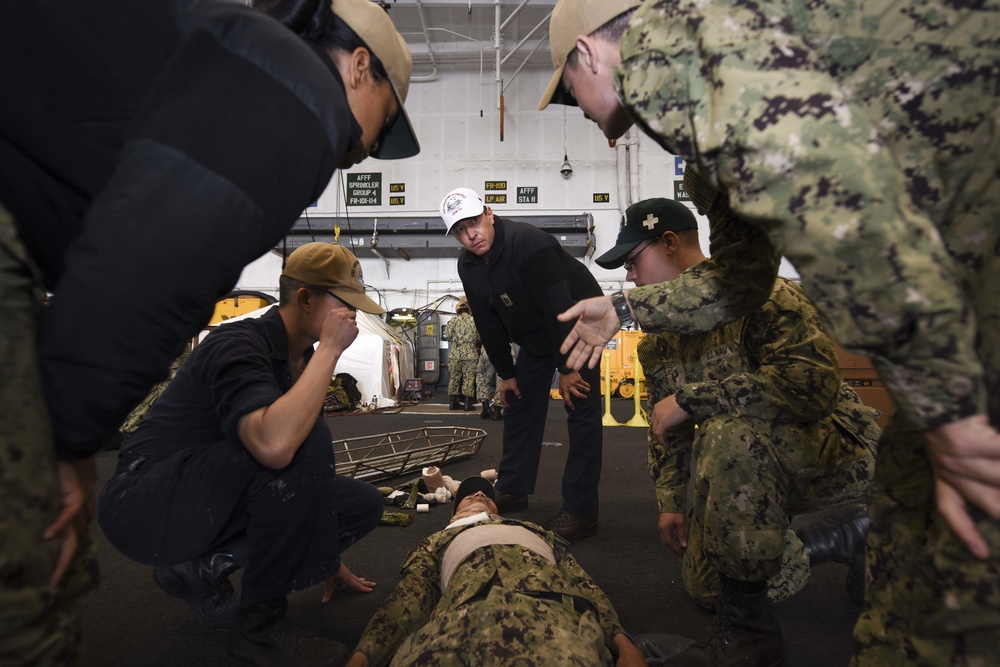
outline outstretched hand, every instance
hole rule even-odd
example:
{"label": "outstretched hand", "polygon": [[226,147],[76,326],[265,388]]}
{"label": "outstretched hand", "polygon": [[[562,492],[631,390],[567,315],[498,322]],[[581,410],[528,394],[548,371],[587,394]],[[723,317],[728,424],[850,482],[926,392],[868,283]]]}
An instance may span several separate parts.
{"label": "outstretched hand", "polygon": [[977,558],[986,559],[990,554],[988,546],[979,532],[967,506],[972,504],[994,520],[1000,519],[1000,434],[989,424],[985,415],[975,415],[937,428],[927,433],[927,447],[936,480],[936,497],[938,510],[949,526]]}
{"label": "outstretched hand", "polygon": [[599,363],[605,346],[621,328],[621,323],[610,298],[603,296],[582,300],[558,316],[558,321],[567,322],[577,319],[576,323],[561,346],[560,351],[567,356],[566,366],[575,370],[581,369],[585,364],[592,369]]}
{"label": "outstretched hand", "polygon": [[338,572],[324,581],[324,591],[321,603],[328,603],[336,593],[343,590],[350,590],[367,593],[371,592],[377,583],[353,574],[346,565],[342,562]]}

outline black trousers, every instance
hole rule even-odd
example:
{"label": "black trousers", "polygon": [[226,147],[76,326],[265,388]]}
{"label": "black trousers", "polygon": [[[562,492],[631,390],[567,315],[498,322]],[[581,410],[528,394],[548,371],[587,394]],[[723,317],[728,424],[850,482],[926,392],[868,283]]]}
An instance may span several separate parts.
{"label": "black trousers", "polygon": [[[534,493],[548,408],[551,401],[550,392],[555,363],[552,357],[534,357],[521,349],[515,363],[516,378],[521,398],[509,392],[505,397],[510,407],[504,410],[503,450],[498,471],[497,488],[507,493]],[[584,368],[580,375],[592,386],[585,400],[572,397],[576,410],[566,408],[570,447],[562,479],[563,510],[578,516],[597,516],[599,508],[598,487],[601,472],[603,441],[600,387],[600,371],[598,367],[593,369]]]}
{"label": "black trousers", "polygon": [[260,465],[243,446],[225,440],[182,448],[127,447],[121,453],[117,472],[104,489],[99,500],[98,517],[102,529],[115,547],[132,560],[152,566],[174,565],[220,550],[235,550],[245,570],[242,581],[242,602],[253,603],[278,598],[320,582],[336,573],[340,565],[340,553],[377,526],[383,507],[380,493],[372,484],[336,475],[330,431],[320,419],[287,468],[276,470]]}

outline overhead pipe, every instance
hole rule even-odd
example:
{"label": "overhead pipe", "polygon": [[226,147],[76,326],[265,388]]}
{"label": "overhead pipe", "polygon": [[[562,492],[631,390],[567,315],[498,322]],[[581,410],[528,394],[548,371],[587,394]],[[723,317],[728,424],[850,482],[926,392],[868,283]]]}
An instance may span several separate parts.
{"label": "overhead pipe", "polygon": [[[427,31],[436,31],[445,32],[454,36],[462,38],[475,43],[480,47],[480,91],[481,95],[480,106],[480,116],[483,117],[483,100],[482,83],[484,71],[484,50],[483,43],[473,38],[451,30],[443,28],[427,28]],[[411,77],[411,81],[419,81],[424,79]]]}
{"label": "overhead pipe", "polygon": [[411,76],[411,81],[428,81],[436,79],[437,71],[437,65],[429,34],[422,0],[416,0],[416,3],[423,33],[425,43],[431,63],[432,70],[430,74],[415,77]]}
{"label": "overhead pipe", "polygon": [[634,125],[629,130],[627,136],[627,143],[629,175],[630,198],[632,203],[641,202],[639,186],[639,147],[638,137]]}
{"label": "overhead pipe", "polygon": [[629,198],[630,194],[630,190],[628,182],[629,174],[627,166],[628,156],[626,147],[624,143],[620,143],[615,145],[616,161],[616,171],[619,209],[622,217],[625,215],[625,211],[630,204]]}
{"label": "overhead pipe", "polygon": [[[504,63],[512,56],[513,56],[522,45],[533,36],[536,31],[544,25],[547,20],[551,17],[552,12],[550,11],[543,20],[538,23],[529,33],[522,38],[502,60],[501,62]],[[538,45],[530,52],[533,54],[541,44],[541,40]]]}
{"label": "overhead pipe", "polygon": [[495,62],[495,81],[497,86],[498,104],[500,124],[499,129],[499,139],[502,143],[504,139],[504,105],[502,75],[501,44],[501,0],[494,0],[494,13],[495,17],[494,34]]}
{"label": "overhead pipe", "polygon": [[517,7],[500,27],[501,31],[505,29],[510,22],[516,18],[516,17],[529,2],[529,0],[523,0],[523,2]]}

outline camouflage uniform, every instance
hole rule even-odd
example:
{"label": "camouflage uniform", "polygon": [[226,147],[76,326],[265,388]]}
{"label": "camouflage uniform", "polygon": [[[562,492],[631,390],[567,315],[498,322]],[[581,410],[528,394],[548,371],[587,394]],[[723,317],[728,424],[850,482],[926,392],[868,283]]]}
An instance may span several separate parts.
{"label": "camouflage uniform", "polygon": [[[82,603],[84,594],[98,584],[96,546],[85,529],[80,531],[83,538],[68,572],[53,591],[48,585],[59,551],[58,539],[42,543],[39,537],[58,515],[62,504],[55,473],[55,450],[47,405],[43,395],[37,347],[37,320],[40,314],[43,294],[29,258],[17,235],[12,218],[0,204],[0,546],[0,665],[63,665],[77,662],[80,643]],[[81,520],[90,520],[86,510]]]}
{"label": "camouflage uniform", "polygon": [[499,404],[498,386],[501,381],[484,348],[480,352],[476,372],[476,396],[479,401],[485,404]]}
{"label": "camouflage uniform", "polygon": [[839,377],[833,343],[821,329],[816,312],[797,285],[780,277],[768,302],[760,310],[712,332],[682,336],[668,333],[646,335],[637,348],[652,405],[672,394],[692,419],[668,431],[666,443],[649,436],[649,469],[656,485],[659,512],[685,512],[690,477],[695,477],[694,502],[689,512],[688,541],[681,570],[687,592],[707,607],[721,590],[716,570],[738,580],[769,580],[771,599],[781,600],[803,588],[809,576],[809,561],[800,539],[788,527],[789,515],[862,501],[870,485],[879,430],[873,413]]}
{"label": "camouflage uniform", "polygon": [[448,360],[450,376],[448,386],[448,392],[450,396],[476,396],[475,383],[478,358],[476,347],[480,339],[472,315],[463,311],[450,320],[447,327],[449,346],[449,353]]}
{"label": "camouflage uniform", "polygon": [[[1000,425],[1000,305],[994,290],[1000,282],[1000,103],[1000,5],[994,0],[967,3],[885,0],[849,4],[787,0],[773,2],[649,0],[637,10],[622,40],[622,64],[615,72],[617,92],[644,130],[725,194],[735,211],[761,229],[798,270],[806,290],[841,344],[871,356],[898,409],[880,441],[868,547],[868,592],[857,628],[855,664],[995,664],[1000,640],[1000,527],[974,507],[970,510],[993,555],[985,562],[974,559],[936,514],[933,477],[920,432],[985,410],[994,426]],[[769,259],[729,253],[722,234],[713,239],[712,256],[729,274],[712,273],[712,264],[673,285],[639,287],[629,294],[639,320],[646,330],[705,331],[744,315],[761,303]]]}
{"label": "camouflage uniform", "polygon": [[609,599],[568,552],[564,540],[532,523],[506,519],[485,522],[521,526],[541,536],[554,552],[555,564],[521,545],[495,544],[477,549],[458,565],[444,594],[440,585],[443,554],[452,540],[470,525],[448,528],[431,534],[408,556],[401,567],[402,579],[370,621],[356,649],[366,654],[373,667],[389,664],[396,666],[470,665],[573,666],[612,665],[613,636],[624,632]]}

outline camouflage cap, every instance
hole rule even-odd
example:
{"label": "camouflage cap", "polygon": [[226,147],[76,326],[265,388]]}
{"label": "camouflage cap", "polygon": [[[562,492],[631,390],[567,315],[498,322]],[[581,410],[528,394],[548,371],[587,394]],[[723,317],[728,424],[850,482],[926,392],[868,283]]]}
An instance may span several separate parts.
{"label": "camouflage cap", "polygon": [[626,256],[644,240],[661,236],[666,231],[680,231],[698,228],[697,221],[691,210],[683,204],[672,199],[660,198],[651,198],[636,203],[628,207],[622,219],[615,246],[594,260],[598,265],[607,269],[616,269],[622,267]]}
{"label": "camouflage cap", "polygon": [[300,246],[289,255],[281,274],[310,286],[327,291],[356,309],[373,314],[383,314],[385,310],[365,294],[360,263],[353,253],[344,246],[330,243],[314,242]]}
{"label": "camouflage cap", "polygon": [[410,82],[412,59],[405,41],[396,29],[385,9],[379,3],[369,0],[335,0],[332,4],[334,14],[340,18],[361,38],[371,51],[384,65],[399,108],[395,121],[380,135],[378,148],[372,157],[383,159],[399,159],[413,156],[419,153],[420,147],[404,106]]}
{"label": "camouflage cap", "polygon": [[578,106],[576,100],[563,89],[561,81],[568,55],[576,48],[576,38],[581,35],[589,35],[619,15],[640,5],[642,0],[559,0],[552,12],[549,24],[549,38],[552,61],[555,71],[538,105],[538,109],[542,110],[550,103]]}

